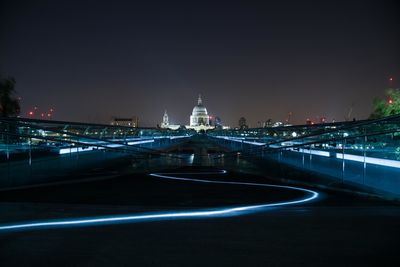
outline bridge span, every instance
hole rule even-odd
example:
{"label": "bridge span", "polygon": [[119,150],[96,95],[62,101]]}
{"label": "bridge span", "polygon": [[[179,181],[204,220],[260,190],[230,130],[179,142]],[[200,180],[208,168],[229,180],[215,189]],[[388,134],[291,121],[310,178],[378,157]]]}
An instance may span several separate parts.
{"label": "bridge span", "polygon": [[382,120],[307,126],[255,129],[214,131],[198,134],[192,131],[182,130],[175,131],[149,128],[134,128],[66,122],[1,118],[0,202],[0,262],[5,266],[64,265],[114,266],[125,265],[158,266],[306,265],[310,266],[367,265],[381,266],[399,264],[396,245],[400,236],[399,181],[400,117],[392,117]]}

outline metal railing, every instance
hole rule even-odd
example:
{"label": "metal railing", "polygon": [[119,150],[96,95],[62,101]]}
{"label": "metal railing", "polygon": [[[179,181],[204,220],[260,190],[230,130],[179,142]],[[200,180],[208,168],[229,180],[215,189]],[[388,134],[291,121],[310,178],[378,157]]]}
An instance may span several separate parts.
{"label": "metal railing", "polygon": [[60,178],[89,169],[102,168],[118,159],[129,158],[136,161],[147,158],[151,156],[172,158],[162,149],[184,142],[191,136],[192,132],[173,131],[151,128],[139,128],[67,122],[1,118],[0,123],[0,188],[11,187],[46,182]]}
{"label": "metal railing", "polygon": [[[324,124],[299,133],[294,131],[305,127],[290,127],[280,130],[283,134],[271,136],[271,130],[267,128],[263,134],[253,135],[244,136],[243,132],[235,131],[227,132],[224,134],[214,132],[213,136],[218,143],[229,148],[232,152],[224,155],[225,157],[242,155],[248,158],[262,158],[277,162],[281,165],[290,166],[308,172],[316,173],[342,183],[358,185],[381,192],[400,196],[400,116],[393,116],[381,119],[339,124]],[[252,133],[252,128],[246,131]]]}

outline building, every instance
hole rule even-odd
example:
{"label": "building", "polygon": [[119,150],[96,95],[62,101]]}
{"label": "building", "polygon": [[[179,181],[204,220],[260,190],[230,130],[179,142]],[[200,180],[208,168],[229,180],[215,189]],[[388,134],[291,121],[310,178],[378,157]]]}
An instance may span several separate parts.
{"label": "building", "polygon": [[187,129],[193,129],[197,131],[213,129],[214,127],[210,125],[210,120],[206,107],[203,105],[201,96],[199,94],[198,102],[196,106],[193,109],[192,113],[190,117],[190,125],[186,126]]}
{"label": "building", "polygon": [[163,116],[163,120],[160,127],[163,128],[168,128],[169,124],[169,120],[168,115],[166,109]]}
{"label": "building", "polygon": [[263,124],[264,129],[265,128],[270,127],[274,126],[273,125],[272,119],[270,119],[266,120]]}
{"label": "building", "polygon": [[211,123],[211,119],[208,113],[206,108],[203,104],[201,96],[199,94],[197,105],[193,108],[192,113],[190,116],[190,121],[189,125],[183,126],[180,125],[170,124],[169,119],[169,115],[168,117],[167,111],[164,112],[163,119],[159,127],[165,129],[169,129],[176,130],[182,127],[184,127],[187,129],[192,129],[198,132],[203,130],[207,130],[214,129],[216,125],[218,129],[229,129],[229,126],[223,126],[220,118],[215,116],[215,122],[213,126]]}
{"label": "building", "polygon": [[246,118],[242,117],[239,119],[238,125],[239,123],[239,128],[242,129],[247,129],[249,128],[247,124]]}
{"label": "building", "polygon": [[166,109],[163,116],[163,120],[160,126],[160,128],[167,129],[176,130],[180,128],[180,125],[177,125],[169,124],[169,119]]}
{"label": "building", "polygon": [[200,95],[199,94],[198,103],[193,109],[192,114],[190,117],[190,125],[191,127],[202,126],[210,126],[210,120],[206,107],[202,104],[202,100]]}
{"label": "building", "polygon": [[221,118],[219,116],[215,116],[214,119],[214,123],[213,121],[214,126],[218,129],[222,129],[223,127]]}
{"label": "building", "polygon": [[126,118],[114,117],[113,118],[111,122],[111,125],[117,126],[134,127],[134,128],[138,127],[139,121],[138,117],[136,116],[134,116],[130,118]]}

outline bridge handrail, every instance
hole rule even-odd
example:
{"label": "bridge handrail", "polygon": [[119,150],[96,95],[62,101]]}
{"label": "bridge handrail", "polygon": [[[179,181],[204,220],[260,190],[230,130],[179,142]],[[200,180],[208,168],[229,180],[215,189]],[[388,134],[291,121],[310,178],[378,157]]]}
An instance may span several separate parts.
{"label": "bridge handrail", "polygon": [[294,137],[290,137],[282,139],[272,141],[259,146],[254,146],[249,148],[236,150],[226,154],[236,155],[239,152],[246,153],[262,151],[266,152],[270,150],[284,149],[293,148],[312,145],[338,141],[343,140],[349,140],[361,137],[368,136],[372,136],[385,134],[396,133],[400,132],[400,127],[385,131],[381,130],[374,132],[365,132],[366,128],[362,128],[363,132],[361,134],[329,138],[321,139],[323,140],[312,141],[300,144],[287,145],[273,148],[269,146],[283,143],[284,142],[290,142],[307,139],[307,138],[320,136],[323,135],[327,135],[333,133],[339,133],[351,129],[363,127],[384,122],[391,122],[400,119],[400,115],[392,116],[380,119],[363,121],[362,123],[357,124],[353,124],[349,126],[333,129],[328,130],[321,133],[311,133],[311,134]]}
{"label": "bridge handrail", "polygon": [[[142,153],[146,153],[155,155],[170,156],[169,154],[164,152],[160,150],[128,144],[124,141],[118,141],[107,139],[99,138],[91,136],[83,135],[61,130],[54,130],[44,129],[49,132],[60,134],[59,138],[48,136],[44,136],[29,134],[14,133],[2,130],[0,126],[0,133],[5,135],[18,137],[29,138],[34,138],[42,140],[47,140],[56,141],[64,143],[78,143],[84,146],[91,146],[107,148],[107,149],[122,152],[128,152],[126,148],[133,149],[138,150],[138,149],[142,150]],[[7,120],[0,120],[1,121],[6,124],[11,124],[17,126],[22,126],[36,129],[37,130],[42,130],[43,128],[37,125],[27,125],[23,123],[16,121],[11,122]],[[95,143],[97,144],[84,142],[82,139],[90,140],[100,142],[104,142],[104,144]],[[109,147],[110,144],[123,146],[123,148],[115,148]],[[73,140],[68,140],[67,137],[73,137],[77,139]],[[138,151],[134,151],[132,152],[138,153]],[[77,140],[79,137],[80,140]],[[61,136],[66,135],[68,136]],[[167,136],[164,137],[168,138]]]}

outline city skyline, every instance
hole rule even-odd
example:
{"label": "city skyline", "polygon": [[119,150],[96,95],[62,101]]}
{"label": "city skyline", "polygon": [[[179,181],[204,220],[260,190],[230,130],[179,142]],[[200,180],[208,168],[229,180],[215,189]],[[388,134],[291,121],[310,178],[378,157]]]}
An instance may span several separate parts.
{"label": "city skyline", "polygon": [[270,1],[248,0],[214,1],[204,0],[153,0],[139,1],[117,0],[0,0],[0,232],[0,266],[298,266],[399,266],[398,245],[400,231],[400,5],[398,0],[293,0]]}
{"label": "city skyline", "polygon": [[58,2],[45,1],[36,3],[17,1],[1,3],[1,33],[6,37],[0,45],[0,73],[16,77],[16,89],[22,98],[22,117],[36,106],[44,110],[55,109],[54,118],[59,120],[108,123],[112,116],[138,116],[143,126],[154,126],[160,123],[165,109],[174,123],[188,124],[188,116],[199,93],[203,96],[210,114],[219,116],[225,125],[236,126],[240,117],[245,117],[251,127],[257,127],[260,120],[284,121],[291,111],[291,124],[303,124],[307,118],[325,117],[329,120],[342,121],[349,118],[366,119],[373,110],[372,104],[374,97],[381,97],[392,76],[395,87],[400,73],[400,48],[398,6],[394,1],[335,2],[329,1],[322,3],[313,1],[273,3],[266,3],[237,1],[229,4],[205,2],[198,3],[160,2],[138,3],[99,1],[76,2],[72,1]]}

